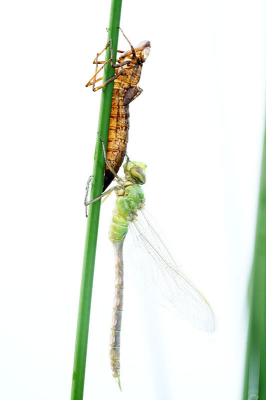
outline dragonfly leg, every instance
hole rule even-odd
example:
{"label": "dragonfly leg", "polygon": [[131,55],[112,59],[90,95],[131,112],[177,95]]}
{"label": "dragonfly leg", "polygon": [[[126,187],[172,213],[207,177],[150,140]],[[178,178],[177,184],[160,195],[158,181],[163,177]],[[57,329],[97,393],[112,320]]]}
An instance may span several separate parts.
{"label": "dragonfly leg", "polygon": [[87,218],[87,205],[90,189],[91,182],[94,176],[92,175],[90,176],[89,177],[86,185],[85,194],[84,202],[85,208],[85,212]]}
{"label": "dragonfly leg", "polygon": [[124,169],[127,170],[127,165],[130,161],[129,157],[127,153],[125,153],[125,155],[126,161],[124,165]]}
{"label": "dragonfly leg", "polygon": [[[135,52],[135,49],[134,48],[128,39],[125,35],[121,27],[118,27],[122,33],[124,37],[125,37],[129,44],[131,48],[132,52],[136,53]],[[124,50],[117,50],[117,53],[124,53]],[[106,31],[109,32],[109,28],[106,28]]]}
{"label": "dragonfly leg", "polygon": [[109,197],[110,195],[117,187],[116,186],[110,189],[93,199],[89,201],[87,201],[87,197],[86,197],[84,202],[85,208],[86,217],[88,217],[87,207],[91,204],[97,201],[106,196]]}
{"label": "dragonfly leg", "polygon": [[102,204],[107,200],[112,193],[111,189],[108,194],[106,191],[106,196],[105,197],[102,201]]}
{"label": "dragonfly leg", "polygon": [[[110,39],[107,43],[105,47],[102,51],[102,52],[98,54],[93,62],[94,63],[103,64],[110,62],[111,62],[111,66],[114,68],[118,68],[128,64],[130,61],[131,60],[127,60],[120,62],[117,59],[115,65],[113,62],[114,59],[113,54],[112,39]],[[111,59],[104,63],[103,61],[100,62],[98,61],[98,57],[105,51],[109,43],[110,43],[110,45]],[[123,53],[123,51],[117,50],[118,52]],[[132,45],[130,46],[134,49]],[[102,66],[101,70],[103,68]]]}
{"label": "dragonfly leg", "polygon": [[[123,69],[122,72],[120,71],[108,80],[101,85],[95,88],[95,84],[99,81],[103,79],[102,77],[97,79],[96,78],[98,74],[107,64],[111,62],[111,66],[114,68],[122,67],[130,62],[129,60],[124,61],[120,63],[119,62],[115,64],[113,62],[113,56],[112,39],[110,39],[107,43],[104,49],[99,53],[97,53],[95,60],[94,58],[93,64],[96,64],[95,74],[93,76],[85,86],[87,87],[92,86],[93,91],[96,91],[104,87],[114,80],[119,76],[124,73]],[[111,57],[109,60],[105,61],[99,61],[98,59],[101,54],[106,50],[109,44],[110,44]],[[99,69],[98,68],[99,65],[102,65]]]}
{"label": "dragonfly leg", "polygon": [[119,177],[115,171],[112,167],[109,161],[108,162],[105,146],[103,139],[100,134],[101,133],[97,132],[100,138],[102,145],[104,156],[106,164],[111,172],[112,172],[115,177],[118,181],[119,182],[123,182],[123,179]]}
{"label": "dragonfly leg", "polygon": [[126,162],[128,163],[130,161],[127,151],[125,154],[125,158],[127,159]]}
{"label": "dragonfly leg", "polygon": [[[98,59],[101,54],[107,49],[108,44],[111,44],[111,38],[107,43],[103,50],[99,53],[97,53],[96,57],[93,61],[93,64],[96,64],[95,74],[93,76],[86,85],[86,87],[93,85],[93,90],[94,92],[96,82],[102,79],[103,78],[101,78],[97,80],[96,79],[97,74],[102,70],[107,63],[112,62],[112,56],[110,60],[106,61],[99,61]],[[101,65],[99,64],[103,64],[99,70],[98,69],[98,65]]]}
{"label": "dragonfly leg", "polygon": [[136,55],[135,50],[131,43],[124,33],[121,27],[118,27],[122,33],[125,38],[128,42],[131,48],[132,53],[134,57],[135,59],[136,57]]}
{"label": "dragonfly leg", "polygon": [[[120,70],[120,71],[116,73],[116,74],[106,81],[101,85],[97,86],[99,87],[93,88],[93,90],[94,92],[100,89],[101,89],[106,86],[111,82],[118,78],[121,75],[125,73],[123,69]],[[87,84],[86,86],[90,86],[90,83],[89,85]],[[99,80],[102,79],[101,77]]]}

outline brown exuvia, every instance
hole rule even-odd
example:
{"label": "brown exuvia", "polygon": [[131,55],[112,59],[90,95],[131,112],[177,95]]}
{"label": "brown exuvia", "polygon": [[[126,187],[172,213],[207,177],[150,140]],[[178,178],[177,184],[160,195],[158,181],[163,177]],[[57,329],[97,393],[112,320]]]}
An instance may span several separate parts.
{"label": "brown exuvia", "polygon": [[[110,82],[114,81],[111,111],[109,127],[109,132],[107,148],[107,158],[116,173],[122,164],[126,152],[128,140],[129,120],[129,104],[142,93],[142,89],[137,86],[141,77],[142,67],[149,54],[151,46],[149,41],[143,41],[135,48],[130,44],[131,50],[124,52],[117,50],[121,55],[115,65],[113,62],[112,40],[110,40],[101,53],[97,54],[94,64],[96,64],[96,72],[86,86],[92,86],[94,92],[109,84]],[[115,70],[115,75],[101,85],[95,88],[95,84],[103,78],[96,79],[98,72],[110,61],[112,66]],[[103,193],[115,177],[113,174],[106,165],[103,188]],[[102,54],[109,44],[111,49],[111,59],[105,62],[98,61],[98,57]],[[99,64],[103,64],[99,70],[97,69]]]}

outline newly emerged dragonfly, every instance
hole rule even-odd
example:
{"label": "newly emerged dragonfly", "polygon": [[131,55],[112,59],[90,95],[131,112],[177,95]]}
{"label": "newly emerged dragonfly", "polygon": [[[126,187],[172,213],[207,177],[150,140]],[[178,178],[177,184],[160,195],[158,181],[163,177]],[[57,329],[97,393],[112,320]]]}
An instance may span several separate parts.
{"label": "newly emerged dragonfly", "polygon": [[[86,206],[109,195],[114,191],[117,197],[109,234],[109,239],[113,244],[115,255],[115,292],[111,332],[110,351],[111,366],[113,374],[121,390],[120,377],[120,338],[123,304],[124,275],[123,248],[125,248],[125,255],[130,255],[133,267],[131,271],[151,299],[184,317],[198,328],[212,333],[215,329],[215,317],[211,306],[202,294],[188,278],[180,267],[175,261],[164,242],[159,231],[155,226],[152,218],[145,209],[145,200],[143,191],[141,187],[146,181],[145,169],[146,165],[141,162],[133,162],[128,159],[124,165],[125,178],[121,179],[112,168],[107,159],[105,150],[103,146],[106,163],[115,176],[117,185],[91,201],[85,201]],[[129,269],[128,264],[125,269]]]}
{"label": "newly emerged dragonfly", "polygon": [[[147,40],[140,43],[134,48],[123,32],[120,27],[120,29],[130,46],[130,50],[126,51],[118,50],[118,53],[122,53],[117,60],[113,60],[113,55],[112,40],[110,39],[103,50],[97,55],[93,62],[96,66],[95,73],[86,86],[92,86],[94,92],[104,87],[114,80],[114,84],[109,128],[107,150],[107,158],[113,169],[117,172],[122,164],[125,156],[128,142],[129,118],[129,104],[139,96],[143,90],[137,86],[141,77],[142,67],[150,52],[151,45]],[[98,74],[104,67],[107,63],[111,63],[111,65],[115,70],[115,75],[101,85],[96,86],[97,82],[103,79],[103,77],[98,78]],[[115,177],[106,164],[103,188],[103,193]],[[99,61],[99,57],[106,49],[110,44],[111,58],[107,62]],[[102,66],[98,69],[98,65]]]}

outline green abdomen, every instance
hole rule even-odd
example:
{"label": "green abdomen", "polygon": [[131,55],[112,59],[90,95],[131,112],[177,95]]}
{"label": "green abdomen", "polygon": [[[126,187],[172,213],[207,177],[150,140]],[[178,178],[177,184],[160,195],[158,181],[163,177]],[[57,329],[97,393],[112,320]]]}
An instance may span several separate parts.
{"label": "green abdomen", "polygon": [[137,210],[143,207],[145,199],[144,198],[144,194],[140,186],[136,184],[137,185],[128,186],[125,191],[123,195],[118,195],[115,208],[113,212],[113,216],[110,228],[109,237],[110,241],[114,242],[118,242],[124,239],[127,233],[130,222],[135,218],[137,214]]}

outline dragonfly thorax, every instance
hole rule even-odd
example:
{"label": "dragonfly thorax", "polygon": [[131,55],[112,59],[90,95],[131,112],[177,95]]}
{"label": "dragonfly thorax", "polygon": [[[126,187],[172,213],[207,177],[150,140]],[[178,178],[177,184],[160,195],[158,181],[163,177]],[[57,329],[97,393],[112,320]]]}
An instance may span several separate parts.
{"label": "dragonfly thorax", "polygon": [[145,171],[146,165],[140,162],[133,162],[128,160],[124,165],[125,178],[121,183],[121,180],[115,190],[117,197],[115,208],[113,212],[113,216],[109,234],[109,239],[114,243],[124,240],[128,230],[129,223],[133,221],[136,218],[138,210],[143,208],[145,201],[144,194],[141,187],[146,181]]}

